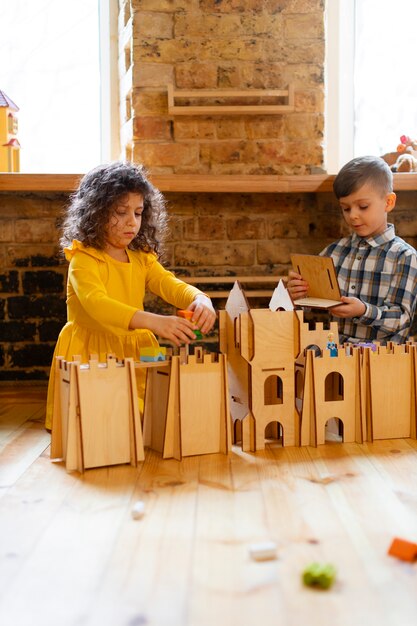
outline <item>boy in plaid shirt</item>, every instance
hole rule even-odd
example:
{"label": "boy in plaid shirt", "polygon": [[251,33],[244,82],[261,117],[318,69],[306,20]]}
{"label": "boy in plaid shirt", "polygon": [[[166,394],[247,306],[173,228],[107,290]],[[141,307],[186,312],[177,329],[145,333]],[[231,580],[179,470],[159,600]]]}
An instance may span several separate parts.
{"label": "boy in plaid shirt", "polygon": [[[344,219],[353,233],[329,245],[319,255],[333,257],[342,297],[342,304],[331,308],[331,314],[339,318],[339,344],[346,342],[365,342],[380,341],[383,345],[388,341],[402,343],[407,340],[415,311],[417,292],[417,254],[414,248],[395,235],[395,227],[387,222],[388,215],[395,206],[396,196],[393,190],[393,175],[385,161],[378,157],[366,156],[351,160],[341,169],[334,182],[333,188],[340,205]],[[293,300],[307,296],[308,285],[299,274],[290,270],[287,288]]]}

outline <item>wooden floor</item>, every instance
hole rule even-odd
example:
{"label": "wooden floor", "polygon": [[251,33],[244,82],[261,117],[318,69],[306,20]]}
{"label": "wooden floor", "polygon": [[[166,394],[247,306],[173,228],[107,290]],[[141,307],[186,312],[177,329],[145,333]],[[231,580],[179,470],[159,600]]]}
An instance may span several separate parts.
{"label": "wooden floor", "polygon": [[[242,453],[237,447],[229,456],[213,455],[165,461],[148,451],[145,462],[136,469],[126,466],[88,470],[83,476],[67,473],[62,464],[49,461],[49,434],[43,429],[44,389],[4,390],[0,392],[0,625],[5,626],[166,626],[305,626],[414,626],[417,622],[417,564],[406,564],[386,554],[394,535],[417,541],[417,441],[393,440],[361,445],[334,443],[315,448],[284,448],[275,443],[255,455]],[[302,587],[299,573],[313,560],[333,563],[338,571],[337,582],[330,591],[317,591]],[[271,539],[278,544],[278,559],[266,562],[251,562],[247,551],[251,543]],[[132,520],[131,509],[136,500],[145,500],[147,512],[141,521]]]}

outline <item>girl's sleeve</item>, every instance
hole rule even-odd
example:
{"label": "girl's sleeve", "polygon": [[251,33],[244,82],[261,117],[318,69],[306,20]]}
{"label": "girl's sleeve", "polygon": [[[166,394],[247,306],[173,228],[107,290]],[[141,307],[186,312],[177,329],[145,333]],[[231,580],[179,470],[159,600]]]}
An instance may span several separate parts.
{"label": "girl's sleeve", "polygon": [[154,257],[150,257],[147,268],[146,287],[153,293],[157,295],[167,302],[179,309],[184,309],[188,307],[197,295],[206,295],[198,289],[177,278],[173,273],[165,269]]}
{"label": "girl's sleeve", "polygon": [[101,278],[99,268],[99,261],[85,254],[76,254],[71,261],[69,269],[69,281],[81,305],[87,314],[103,326],[110,326],[128,330],[130,321],[137,309],[113,298],[109,297],[105,286]]}

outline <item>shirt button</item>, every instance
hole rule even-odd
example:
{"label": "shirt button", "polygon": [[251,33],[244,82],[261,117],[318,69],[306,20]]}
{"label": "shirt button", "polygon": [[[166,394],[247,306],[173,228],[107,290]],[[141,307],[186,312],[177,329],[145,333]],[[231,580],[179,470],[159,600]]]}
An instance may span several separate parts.
{"label": "shirt button", "polygon": [[355,290],[355,285],[352,285],[351,288],[351,290]]}
{"label": "shirt button", "polygon": [[358,256],[357,259],[357,260],[361,260],[362,258],[362,256]]}

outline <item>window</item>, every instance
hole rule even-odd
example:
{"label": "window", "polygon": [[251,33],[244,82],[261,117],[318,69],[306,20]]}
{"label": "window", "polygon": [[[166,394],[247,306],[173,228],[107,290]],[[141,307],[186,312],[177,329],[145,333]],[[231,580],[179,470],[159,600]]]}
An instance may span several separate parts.
{"label": "window", "polygon": [[354,100],[355,121],[354,134],[354,149],[355,155],[368,153],[380,155],[395,150],[401,135],[409,135],[414,139],[417,133],[417,81],[411,68],[415,50],[415,31],[417,20],[417,4],[415,0],[403,0],[396,2],[389,0],[356,0],[355,25]]}
{"label": "window", "polygon": [[327,160],[326,167],[329,173],[336,173],[343,164],[355,156],[370,154],[380,155],[395,150],[401,135],[415,136],[417,127],[417,82],[410,71],[410,63],[399,59],[413,59],[414,45],[413,33],[417,17],[417,3],[413,0],[403,0],[396,2],[389,0],[328,0],[327,5],[326,67],[327,71],[326,119],[327,123]]}
{"label": "window", "polygon": [[[111,153],[109,121],[110,117],[109,74],[111,59],[108,51],[110,39],[109,20],[113,18],[117,30],[117,14],[114,10],[115,0],[38,0],[33,3],[22,0],[7,3],[3,1],[0,13],[2,32],[0,47],[2,70],[0,87],[19,107],[19,128],[18,139],[21,146],[21,172],[81,173],[97,165],[101,161],[118,156]],[[101,98],[106,99],[106,109],[101,106]]]}

